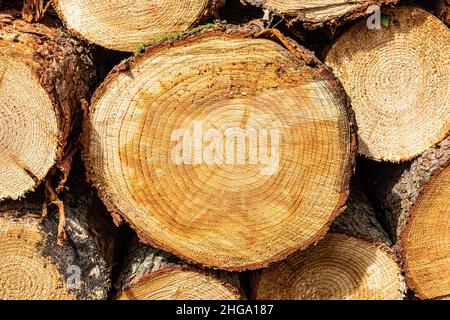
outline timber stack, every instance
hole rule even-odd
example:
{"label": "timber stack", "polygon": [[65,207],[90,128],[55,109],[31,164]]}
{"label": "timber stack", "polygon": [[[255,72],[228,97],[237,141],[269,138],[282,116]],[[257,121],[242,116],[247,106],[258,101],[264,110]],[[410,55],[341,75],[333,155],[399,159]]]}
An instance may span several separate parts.
{"label": "timber stack", "polygon": [[[187,0],[91,1],[81,0],[0,0],[0,149],[0,298],[5,299],[231,300],[248,299],[339,299],[360,300],[445,299],[450,297],[450,91],[450,32],[448,28],[448,2],[443,0],[405,5],[396,0],[358,1]],[[231,23],[220,19],[240,11]],[[320,34],[320,41],[307,41]]]}

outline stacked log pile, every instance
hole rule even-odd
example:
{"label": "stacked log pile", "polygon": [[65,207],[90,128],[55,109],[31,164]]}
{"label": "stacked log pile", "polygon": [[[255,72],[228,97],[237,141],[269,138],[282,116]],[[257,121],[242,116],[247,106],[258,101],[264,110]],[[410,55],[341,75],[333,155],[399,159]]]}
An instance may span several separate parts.
{"label": "stacked log pile", "polygon": [[[0,161],[0,299],[225,299],[444,299],[450,296],[450,110],[449,100],[450,50],[447,3],[438,0],[428,7],[398,4],[396,0],[372,1],[347,1],[195,0],[99,1],[67,0],[0,1]],[[102,71],[125,56],[104,78]],[[233,24],[220,19],[230,15]]]}

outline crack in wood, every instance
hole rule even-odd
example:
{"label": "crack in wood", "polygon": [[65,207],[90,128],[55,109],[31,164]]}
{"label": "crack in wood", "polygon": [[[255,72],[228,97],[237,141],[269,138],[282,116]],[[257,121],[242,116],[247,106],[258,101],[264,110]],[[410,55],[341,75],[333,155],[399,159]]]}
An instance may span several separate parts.
{"label": "crack in wood", "polygon": [[13,154],[5,152],[7,157],[20,169],[33,180],[36,185],[41,181],[30,169],[15,156]]}

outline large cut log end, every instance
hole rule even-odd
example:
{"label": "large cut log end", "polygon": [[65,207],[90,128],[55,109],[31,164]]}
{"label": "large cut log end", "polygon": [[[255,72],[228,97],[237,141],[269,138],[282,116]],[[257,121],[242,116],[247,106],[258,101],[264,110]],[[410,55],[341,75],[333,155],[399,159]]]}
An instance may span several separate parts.
{"label": "large cut log end", "polygon": [[379,29],[369,30],[365,20],[357,24],[344,33],[331,47],[326,56],[326,63],[332,66],[351,98],[359,129],[359,153],[377,160],[400,161],[410,159],[420,154],[443,139],[450,131],[450,105],[448,100],[450,63],[448,56],[450,49],[450,30],[438,19],[422,9],[411,7],[401,7],[394,9],[383,10],[384,22]]}
{"label": "large cut log end", "polygon": [[225,33],[215,29],[171,42],[165,42],[148,49],[145,53],[117,68],[97,91],[92,101],[85,139],[84,157],[90,177],[111,209],[121,214],[136,229],[142,240],[191,261],[207,266],[233,270],[255,269],[282,258],[299,248],[303,249],[323,236],[334,217],[340,213],[347,197],[349,179],[353,171],[355,144],[352,114],[348,107],[348,100],[340,84],[325,67],[312,58],[307,64],[303,59],[309,53],[285,39],[288,49],[271,40],[256,38],[241,30]]}

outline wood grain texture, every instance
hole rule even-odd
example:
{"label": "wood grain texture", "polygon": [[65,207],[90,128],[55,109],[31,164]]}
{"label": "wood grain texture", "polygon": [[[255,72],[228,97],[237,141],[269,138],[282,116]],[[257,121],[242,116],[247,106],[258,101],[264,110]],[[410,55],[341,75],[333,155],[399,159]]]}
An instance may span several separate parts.
{"label": "wood grain texture", "polygon": [[334,70],[351,98],[359,130],[359,153],[372,159],[398,162],[414,158],[443,139],[450,131],[450,108],[448,75],[450,71],[450,30],[438,18],[419,8],[411,7],[399,7],[394,9],[387,9],[382,12],[389,21],[387,27],[383,26],[379,29],[369,30],[364,20],[353,26],[335,41],[328,50],[325,60]]}
{"label": "wood grain texture", "polygon": [[[90,178],[116,218],[122,217],[132,225],[143,241],[199,264],[231,270],[240,270],[260,268],[298,249],[303,249],[323,236],[334,217],[339,214],[347,196],[348,181],[353,171],[355,140],[351,110],[342,87],[329,71],[307,50],[286,39],[281,39],[288,45],[288,49],[271,40],[253,37],[257,34],[241,29],[235,31],[214,29],[173,41],[167,41],[149,48],[141,55],[117,67],[97,91],[92,101],[84,139],[84,158]],[[248,151],[243,163],[233,162],[189,162],[173,162],[173,151],[179,142],[172,139],[174,130],[193,131],[197,121],[202,123],[204,132],[214,128],[222,134],[228,129],[277,130],[280,142],[265,143],[272,152],[274,162],[250,161]]]}
{"label": "wood grain texture", "polygon": [[140,243],[136,239],[130,246],[117,287],[118,292],[117,299],[122,300],[223,300],[234,300],[242,298],[238,274],[234,274],[216,271],[208,271],[188,265],[172,255],[165,252]]}
{"label": "wood grain texture", "polygon": [[375,5],[380,7],[384,5],[397,3],[399,0],[357,0],[353,1],[341,0],[255,0],[242,0],[245,2],[265,9],[273,12],[287,19],[290,23],[295,22],[299,22],[305,27],[309,29],[316,29],[326,26],[342,24],[347,21],[351,21],[360,17],[368,15],[367,10],[370,6]]}
{"label": "wood grain texture", "polygon": [[1,286],[0,299],[38,300],[107,299],[111,285],[111,268],[114,256],[114,239],[112,229],[112,225],[101,206],[97,205],[95,196],[92,190],[86,189],[84,193],[72,193],[66,196],[65,203],[65,227],[68,238],[62,245],[57,245],[58,217],[52,212],[46,217],[42,219],[42,203],[28,200],[20,202],[5,202],[0,205],[0,280]]}
{"label": "wood grain texture", "polygon": [[5,13],[4,18],[0,24],[0,101],[3,106],[0,111],[0,177],[0,200],[7,198],[19,198],[26,192],[33,189],[45,179],[50,169],[59,165],[64,159],[69,136],[72,132],[73,126],[80,120],[81,100],[88,98],[95,75],[90,53],[87,47],[76,40],[64,36],[58,25],[51,20],[47,20],[43,23],[29,24],[17,18],[18,13],[13,11],[10,15]]}
{"label": "wood grain texture", "polygon": [[400,240],[404,263],[404,267],[409,287],[413,289],[418,297],[424,299],[433,299],[448,298],[450,295],[450,247],[448,244],[450,240],[450,166],[447,166],[444,170],[431,179],[427,185],[421,192],[410,211],[410,217],[404,229],[401,234]]}
{"label": "wood grain texture", "polygon": [[75,34],[89,41],[114,50],[133,52],[142,44],[174,32],[182,32],[203,22],[216,13],[219,7],[223,4],[223,0],[140,0],[136,1],[104,0],[95,1],[81,0],[54,0],[56,10],[68,29]]}
{"label": "wood grain texture", "polygon": [[450,235],[448,197],[449,188],[448,177],[448,170],[450,162],[450,137],[447,138],[412,161],[399,166],[370,162],[364,163],[364,169],[368,174],[366,183],[369,189],[373,191],[372,197],[379,204],[383,219],[398,247],[403,259],[405,272],[409,287],[414,290],[418,298],[432,299],[444,297],[449,294],[448,276],[448,266],[450,258],[448,243]]}
{"label": "wood grain texture", "polygon": [[421,191],[433,175],[443,170],[450,163],[450,138],[449,136],[435,146],[429,149],[420,156],[413,160],[399,165],[395,164],[367,161],[361,164],[366,176],[364,182],[371,191],[370,195],[374,202],[379,205],[381,215],[392,239],[396,242],[405,226],[409,217],[410,211]]}
{"label": "wood grain texture", "polygon": [[262,300],[402,300],[405,289],[402,274],[395,257],[387,246],[380,243],[340,233],[329,233],[318,244],[309,248],[303,252],[299,252],[289,256],[286,260],[270,266],[262,271],[257,280],[255,299]]}
{"label": "wood grain texture", "polygon": [[352,183],[350,195],[347,204],[347,209],[334,221],[331,227],[331,232],[315,245],[302,252],[294,253],[285,260],[274,264],[254,274],[253,297],[260,300],[268,299],[273,300],[329,300],[399,300],[403,299],[406,289],[398,258],[390,247],[392,243],[387,234],[378,221],[374,210],[368,200],[358,180],[354,179]]}

